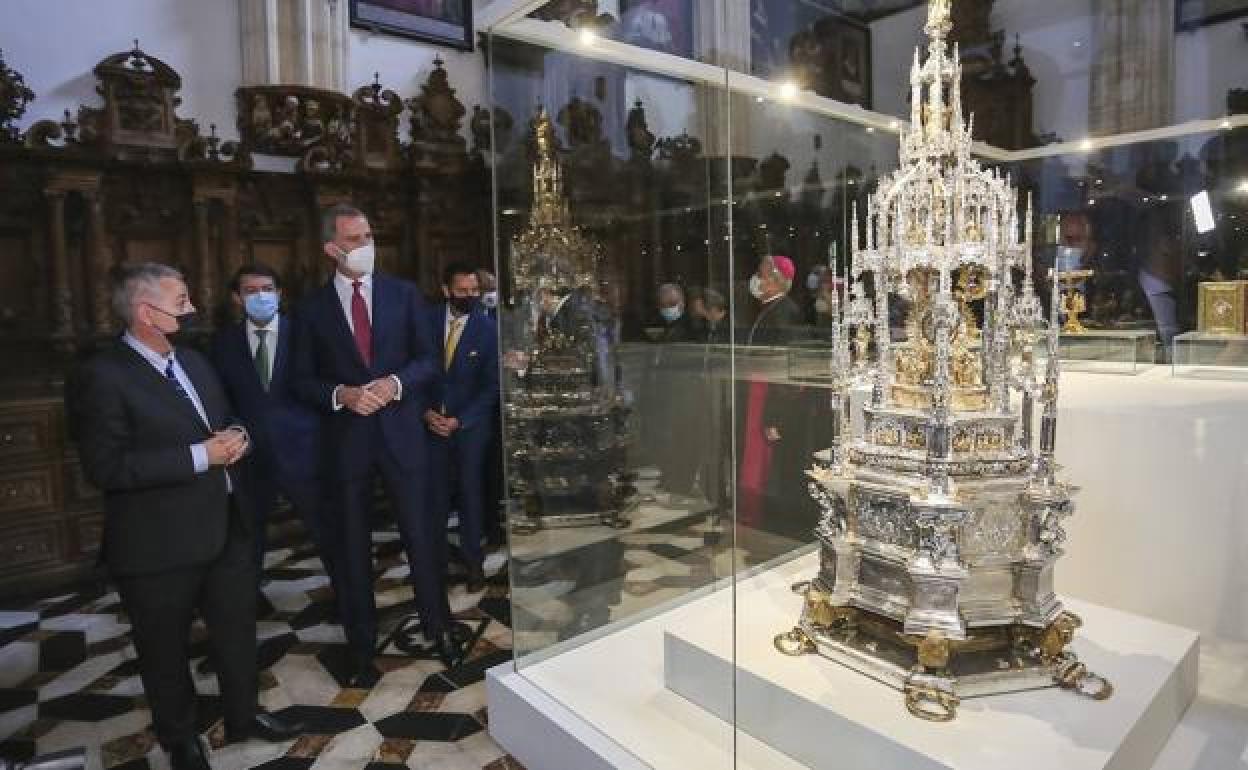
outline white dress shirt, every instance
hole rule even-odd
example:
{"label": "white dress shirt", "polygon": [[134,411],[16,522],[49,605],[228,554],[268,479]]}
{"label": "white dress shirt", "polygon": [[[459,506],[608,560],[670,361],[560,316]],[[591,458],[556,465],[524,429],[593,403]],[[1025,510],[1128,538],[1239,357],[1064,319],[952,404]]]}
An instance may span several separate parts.
{"label": "white dress shirt", "polygon": [[[370,329],[372,328],[373,308],[373,274],[365,274],[357,279],[351,279],[336,270],[333,281],[334,287],[339,299],[348,326],[354,335],[354,323],[352,311],[352,303],[355,291],[354,280],[358,280],[361,285],[359,290],[364,300],[370,322]],[[334,411],[339,411],[344,407],[339,398],[340,389],[345,386],[340,384],[333,391],[331,397],[331,406]],[[389,376],[396,386],[395,402],[402,399],[403,385],[400,379],[394,373]]]}
{"label": "white dress shirt", "polygon": [[[191,400],[205,427],[211,430],[211,424],[198,394],[189,376],[182,367],[173,350],[166,354],[161,354],[153,350],[127,331],[123,336],[123,341],[154,367],[162,378],[167,378],[166,369],[172,359],[174,375]],[[195,472],[201,474],[207,471],[210,466],[205,443],[201,442],[189,446]],[[232,493],[232,482],[227,471],[226,476],[228,490]]]}
{"label": "white dress shirt", "polygon": [[245,326],[250,353],[253,361],[261,338],[256,332],[260,330],[267,332],[265,338],[267,347],[268,369],[271,375],[274,368],[279,334],[280,314],[276,314],[265,327],[256,324],[248,317],[245,322]]}
{"label": "white dress shirt", "polygon": [[[354,333],[354,323],[352,311],[352,303],[354,292],[353,280],[339,272],[335,272],[334,281],[334,286],[340,300],[341,306],[349,328]],[[373,275],[365,274],[358,279],[361,285],[360,292],[364,299],[371,325],[373,313]]]}

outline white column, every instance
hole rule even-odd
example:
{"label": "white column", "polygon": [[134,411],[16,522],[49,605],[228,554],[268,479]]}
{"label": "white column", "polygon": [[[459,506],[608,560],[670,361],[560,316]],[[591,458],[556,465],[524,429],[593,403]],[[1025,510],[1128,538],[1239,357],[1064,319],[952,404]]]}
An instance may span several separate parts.
{"label": "white column", "polygon": [[348,86],[345,81],[348,14],[348,0],[240,0],[243,85],[306,85],[344,92]]}

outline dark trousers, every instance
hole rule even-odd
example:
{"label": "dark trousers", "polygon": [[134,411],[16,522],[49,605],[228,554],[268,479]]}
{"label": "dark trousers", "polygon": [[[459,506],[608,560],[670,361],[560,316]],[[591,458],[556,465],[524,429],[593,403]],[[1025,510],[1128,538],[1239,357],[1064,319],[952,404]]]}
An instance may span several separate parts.
{"label": "dark trousers", "polygon": [[500,545],[506,541],[502,516],[502,502],[505,495],[505,478],[499,417],[495,415],[491,421],[489,442],[486,450],[484,518],[484,528],[487,540],[490,545]]}
{"label": "dark trousers", "polygon": [[251,539],[242,524],[240,511],[231,499],[229,535],[222,553],[211,563],[153,574],[115,578],[122,604],[130,620],[140,675],[151,710],[154,730],[160,743],[167,748],[187,741],[195,737],[195,688],[189,672],[190,633],[194,614],[197,610],[207,626],[212,655],[216,665],[226,729],[236,733],[247,729],[255,714],[257,699],[255,580]]}
{"label": "dark trousers", "polygon": [[[490,437],[488,426],[483,425],[457,431],[448,438],[431,435],[430,446],[431,491],[435,515],[444,527],[452,507],[453,498],[458,497],[459,530],[461,547],[466,563],[470,566],[481,567],[484,559],[482,545],[485,523],[486,466]],[[444,535],[440,542],[446,543]]]}
{"label": "dark trousers", "polygon": [[279,472],[272,462],[253,462],[242,477],[242,483],[254,514],[254,561],[259,579],[263,572],[263,562],[267,547],[266,529],[268,520],[276,509],[279,493],[287,499],[300,517],[325,567],[332,584],[336,586],[335,577],[336,541],[331,535],[332,525],[328,519],[330,508],[325,499],[325,484],[318,478],[294,478]]}
{"label": "dark trousers", "polygon": [[364,475],[341,482],[338,486],[339,498],[337,508],[341,516],[336,530],[339,540],[338,586],[340,615],[352,653],[357,659],[372,658],[377,646],[377,617],[373,576],[371,507],[374,473],[381,476],[406,552],[415,602],[427,632],[435,634],[445,630],[449,622],[449,609],[444,580],[445,565],[444,546],[439,545],[438,537],[445,541],[445,522],[438,533],[426,501],[426,474],[399,465],[382,444],[373,453],[373,461]]}

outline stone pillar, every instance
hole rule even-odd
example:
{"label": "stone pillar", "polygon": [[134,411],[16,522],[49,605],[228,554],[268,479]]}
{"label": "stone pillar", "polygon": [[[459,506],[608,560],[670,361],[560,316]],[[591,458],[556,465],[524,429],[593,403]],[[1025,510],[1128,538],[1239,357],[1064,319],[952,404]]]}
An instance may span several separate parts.
{"label": "stone pillar", "polygon": [[265,85],[304,85],[346,92],[346,61],[348,26],[348,0],[240,0],[240,13],[242,48],[242,81],[244,86]]}

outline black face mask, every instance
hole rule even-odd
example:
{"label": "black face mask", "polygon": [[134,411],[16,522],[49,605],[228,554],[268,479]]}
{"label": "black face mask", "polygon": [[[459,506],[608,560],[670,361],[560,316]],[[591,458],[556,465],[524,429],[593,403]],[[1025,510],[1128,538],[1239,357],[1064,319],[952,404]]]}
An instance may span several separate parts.
{"label": "black face mask", "polygon": [[475,310],[479,303],[479,297],[469,296],[471,297],[452,297],[448,298],[448,304],[454,309],[456,313],[461,315],[468,314]]}
{"label": "black face mask", "polygon": [[195,324],[197,317],[196,311],[190,311],[180,314],[175,314],[165,310],[152,304],[148,303],[148,306],[174,319],[178,322],[178,329],[165,335],[172,338],[181,336],[187,333]]}

